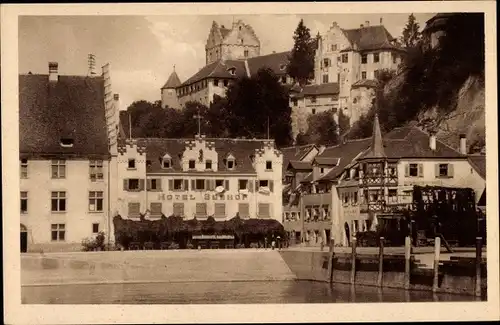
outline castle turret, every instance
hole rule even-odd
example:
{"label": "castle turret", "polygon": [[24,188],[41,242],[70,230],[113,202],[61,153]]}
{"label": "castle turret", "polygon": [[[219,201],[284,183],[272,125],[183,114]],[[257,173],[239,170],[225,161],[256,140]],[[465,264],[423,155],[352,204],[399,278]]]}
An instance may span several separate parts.
{"label": "castle turret", "polygon": [[180,86],[181,82],[175,70],[175,65],[174,69],[164,86],[161,89],[161,94],[162,108],[169,107],[177,109],[180,107],[177,95],[176,88]]}

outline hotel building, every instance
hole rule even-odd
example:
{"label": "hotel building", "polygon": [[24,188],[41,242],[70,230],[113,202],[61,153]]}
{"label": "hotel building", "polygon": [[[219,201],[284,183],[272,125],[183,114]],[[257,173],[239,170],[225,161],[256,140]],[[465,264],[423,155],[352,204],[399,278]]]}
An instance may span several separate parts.
{"label": "hotel building", "polygon": [[202,219],[212,216],[217,220],[227,220],[238,215],[242,218],[271,218],[281,222],[282,210],[282,172],[283,155],[275,146],[273,140],[221,139],[210,139],[197,135],[191,139],[120,139],[118,147],[117,172],[119,181],[117,213],[126,218],[139,218],[141,214],[150,219],[173,215],[189,219],[195,218]]}

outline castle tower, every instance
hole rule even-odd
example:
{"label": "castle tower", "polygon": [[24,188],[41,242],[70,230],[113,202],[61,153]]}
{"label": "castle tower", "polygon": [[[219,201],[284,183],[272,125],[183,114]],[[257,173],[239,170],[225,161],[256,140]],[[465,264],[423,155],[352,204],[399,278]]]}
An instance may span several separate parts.
{"label": "castle tower", "polygon": [[161,94],[162,108],[169,107],[179,109],[180,107],[177,95],[176,88],[180,86],[181,82],[175,70],[175,65],[173,71],[164,86],[161,89]]}

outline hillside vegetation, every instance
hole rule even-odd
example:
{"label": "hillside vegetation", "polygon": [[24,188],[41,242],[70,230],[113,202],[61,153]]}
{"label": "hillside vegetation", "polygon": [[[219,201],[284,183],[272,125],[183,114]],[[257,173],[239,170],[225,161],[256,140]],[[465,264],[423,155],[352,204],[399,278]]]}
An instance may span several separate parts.
{"label": "hillside vegetation", "polygon": [[484,14],[467,13],[454,15],[448,18],[443,27],[445,35],[440,38],[439,46],[431,49],[429,40],[424,37],[414,47],[410,48],[400,70],[396,75],[380,82],[374,104],[367,114],[355,123],[347,135],[350,139],[371,136],[371,127],[374,114],[378,111],[382,129],[386,132],[394,128],[412,122],[429,131],[437,132],[438,137],[453,147],[457,147],[459,134],[463,133],[467,135],[470,152],[480,151],[484,147],[485,135],[484,58]]}

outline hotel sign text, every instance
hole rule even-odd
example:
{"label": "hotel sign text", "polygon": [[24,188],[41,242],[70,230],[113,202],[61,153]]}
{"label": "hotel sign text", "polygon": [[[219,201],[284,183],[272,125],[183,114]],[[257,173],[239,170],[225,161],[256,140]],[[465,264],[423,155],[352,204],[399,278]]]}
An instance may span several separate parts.
{"label": "hotel sign text", "polygon": [[202,199],[207,201],[210,200],[246,200],[249,196],[246,194],[214,194],[206,193],[200,196],[196,196],[192,194],[166,194],[162,193],[158,195],[158,200],[165,200],[169,201],[174,200],[179,201],[179,200],[183,201],[198,200]]}

